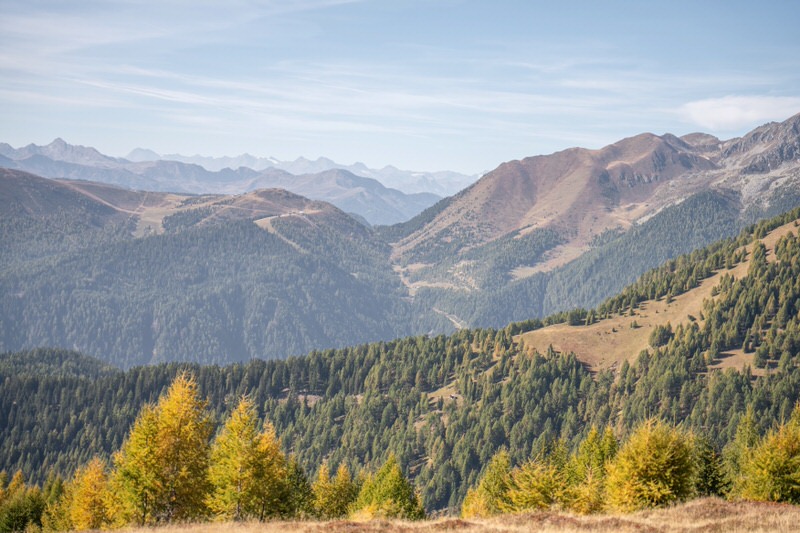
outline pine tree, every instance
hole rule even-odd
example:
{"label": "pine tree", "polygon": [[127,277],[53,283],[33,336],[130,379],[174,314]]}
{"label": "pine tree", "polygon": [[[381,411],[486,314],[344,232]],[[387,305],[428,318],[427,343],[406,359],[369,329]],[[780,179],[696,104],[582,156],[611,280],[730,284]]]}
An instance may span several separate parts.
{"label": "pine tree", "polygon": [[288,459],[286,470],[286,481],[285,486],[286,494],[282,511],[282,516],[289,518],[298,518],[302,519],[313,515],[313,494],[312,487],[304,471],[295,457],[293,456]]}
{"label": "pine tree", "polygon": [[99,529],[104,527],[110,523],[109,504],[109,496],[107,488],[107,478],[105,464],[101,459],[95,457],[87,465],[76,472],[71,485],[71,494],[69,510],[69,516],[73,529],[80,530]]}
{"label": "pine tree", "polygon": [[722,496],[728,492],[730,485],[727,480],[724,463],[720,454],[716,451],[706,436],[696,438],[696,447],[695,454],[697,462],[697,468],[696,493],[702,496]]}

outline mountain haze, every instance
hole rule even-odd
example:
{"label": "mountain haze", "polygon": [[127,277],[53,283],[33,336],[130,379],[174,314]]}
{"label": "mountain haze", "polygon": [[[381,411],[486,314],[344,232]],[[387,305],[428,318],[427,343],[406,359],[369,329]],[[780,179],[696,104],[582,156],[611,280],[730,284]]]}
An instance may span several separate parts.
{"label": "mountain haze", "polygon": [[69,145],[60,138],[45,146],[29,145],[18,150],[6,144],[0,145],[0,167],[21,170],[49,178],[97,181],[138,190],[199,194],[238,194],[261,188],[283,188],[316,200],[328,201],[346,212],[354,213],[371,224],[392,224],[408,220],[440,199],[438,195],[427,192],[408,194],[385,186],[376,179],[356,175],[344,169],[328,168],[322,171],[308,172],[297,175],[271,168],[259,170],[242,166],[211,171],[197,164],[168,160],[150,160],[137,156],[138,162],[104,156],[93,148]]}
{"label": "mountain haze", "polygon": [[320,157],[315,160],[300,157],[292,161],[282,161],[271,157],[265,158],[244,154],[234,157],[185,156],[180,154],[171,154],[161,155],[149,149],[136,148],[127,155],[128,160],[136,162],[170,160],[199,165],[210,171],[219,171],[227,168],[234,169],[245,167],[260,171],[271,169],[282,170],[294,175],[316,174],[335,169],[345,170],[361,177],[371,178],[381,182],[384,186],[399,190],[407,194],[422,193],[432,193],[441,197],[455,194],[475,181],[479,176],[466,175],[451,171],[438,171],[434,172],[401,170],[390,165],[379,169],[372,169],[360,162],[350,165],[343,165],[324,157]]}
{"label": "mountain haze", "polygon": [[[249,193],[231,195],[144,192],[82,180],[50,180],[10,169],[1,173],[3,270],[0,274],[0,349],[15,350],[47,345],[79,350],[122,366],[170,360],[239,361],[254,357],[280,358],[314,349],[390,338],[407,334],[432,334],[470,327],[498,327],[579,307],[593,308],[660,263],[740,232],[747,225],[800,205],[799,115],[784,122],[768,124],[739,139],[723,141],[702,133],[683,136],[642,134],[596,150],[577,148],[502,164],[465,191],[442,200],[402,224],[369,228],[333,205],[285,192],[291,186],[334,199],[349,212],[361,205],[367,215],[398,213],[408,199],[382,191],[383,204],[370,199],[370,188],[380,184],[341,169],[299,177],[276,169],[220,171]],[[210,174],[204,168],[177,162],[138,162],[140,175],[154,180],[194,175],[197,185]],[[54,147],[78,161],[97,157],[95,152]],[[20,161],[53,161],[37,152]],[[62,162],[63,168],[106,169]]]}
{"label": "mountain haze", "polygon": [[124,367],[173,360],[216,362],[304,353],[310,349],[392,338],[411,332],[410,306],[402,298],[403,288],[388,266],[389,247],[373,236],[372,231],[330,204],[306,199],[283,190],[267,189],[234,196],[191,196],[168,193],[140,193],[108,185],[78,181],[55,181],[4,169],[0,173],[2,245],[4,250],[0,280],[0,351],[37,346],[68,346]]}

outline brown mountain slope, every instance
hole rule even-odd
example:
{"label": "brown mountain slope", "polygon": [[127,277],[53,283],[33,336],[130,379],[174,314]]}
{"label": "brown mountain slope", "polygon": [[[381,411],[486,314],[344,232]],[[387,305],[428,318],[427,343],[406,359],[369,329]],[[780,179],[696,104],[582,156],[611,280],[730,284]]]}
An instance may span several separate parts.
{"label": "brown mountain slope", "polygon": [[[723,270],[702,281],[699,286],[676,297],[669,305],[664,299],[642,303],[634,316],[613,316],[586,326],[570,326],[566,324],[557,324],[520,335],[526,346],[537,349],[543,353],[551,346],[558,352],[574,352],[579,359],[593,369],[598,370],[616,367],[625,360],[633,362],[641,351],[648,348],[650,334],[656,326],[670,324],[674,327],[681,323],[687,325],[694,319],[701,323],[704,300],[712,298],[712,288],[717,285],[723,275],[728,274],[739,279],[748,273],[749,259],[729,270]],[[794,221],[774,230],[761,239],[767,250],[767,260],[774,260],[774,248],[779,238],[790,232],[799,233]],[[752,366],[753,354],[745,354],[739,351],[729,353],[717,364],[716,368]]]}
{"label": "brown mountain slope", "polygon": [[[741,138],[723,142],[710,135],[695,133],[679,138],[669,134],[659,136],[647,133],[628,138],[598,150],[574,148],[548,155],[532,157],[503,164],[454,197],[444,209],[394,244],[394,261],[402,265],[435,262],[443,257],[468,250],[505,236],[519,236],[540,228],[555,228],[563,238],[562,244],[545,256],[546,262],[528,272],[552,268],[580,255],[597,235],[611,229],[625,229],[702,190],[723,189],[732,191],[742,198],[744,207],[764,200],[764,195],[783,185],[800,186],[800,117],[800,113],[784,122],[767,124]],[[517,272],[514,277],[524,276],[526,272]]]}
{"label": "brown mountain slope", "polygon": [[281,189],[263,189],[239,195],[208,195],[198,196],[158,192],[136,191],[106,184],[79,180],[51,180],[20,171],[0,168],[0,212],[12,216],[30,216],[35,217],[54,214],[60,210],[73,211],[78,208],[99,227],[111,220],[132,220],[136,223],[134,237],[164,233],[164,220],[170,216],[191,211],[197,213],[192,225],[207,224],[225,220],[252,220],[267,231],[275,231],[265,222],[274,217],[290,216],[315,217],[325,221],[349,218],[344,213],[326,202],[314,201]]}
{"label": "brown mountain slope", "polygon": [[35,217],[55,214],[63,210],[80,210],[86,215],[90,214],[98,218],[99,224],[105,217],[114,217],[119,215],[119,210],[80,191],[74,190],[66,184],[44,178],[20,171],[0,168],[0,214],[8,216],[26,216]]}
{"label": "brown mountain slope", "polygon": [[434,247],[436,241],[449,242],[460,238],[464,250],[516,231],[525,233],[538,228],[553,227],[561,229],[574,244],[585,245],[595,236],[610,228],[630,225],[633,221],[649,211],[647,202],[655,190],[687,172],[715,169],[716,165],[695,151],[690,145],[671,135],[660,136],[641,134],[598,150],[574,148],[546,156],[538,156],[503,164],[463,192],[430,223],[397,244],[395,252],[398,257],[415,257],[415,248],[423,246]]}

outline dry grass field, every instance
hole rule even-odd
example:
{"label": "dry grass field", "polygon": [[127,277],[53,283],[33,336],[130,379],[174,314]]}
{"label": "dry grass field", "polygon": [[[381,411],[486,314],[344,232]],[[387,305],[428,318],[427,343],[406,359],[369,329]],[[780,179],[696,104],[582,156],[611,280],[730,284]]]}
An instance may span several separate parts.
{"label": "dry grass field", "polygon": [[[749,259],[729,270],[723,270],[702,281],[698,287],[676,297],[668,305],[664,300],[643,302],[634,316],[614,316],[587,326],[570,326],[566,324],[558,324],[525,333],[521,336],[526,346],[533,347],[544,353],[550,345],[558,352],[574,352],[578,358],[594,370],[600,370],[618,367],[625,359],[632,363],[641,351],[648,348],[650,334],[655,327],[669,322],[674,327],[680,324],[688,325],[691,320],[698,320],[702,326],[701,314],[704,300],[712,298],[712,288],[719,284],[720,279],[725,273],[739,279],[748,273]],[[774,248],[779,238],[791,232],[797,234],[798,228],[791,222],[774,230],[762,239],[767,251],[767,260],[774,261]],[[712,369],[733,367],[741,369],[746,365],[752,366],[752,354],[732,352],[716,364]],[[760,372],[757,368],[754,373]]]}
{"label": "dry grass field", "polygon": [[[784,504],[744,502],[729,502],[714,498],[704,498],[670,508],[638,512],[634,514],[579,516],[547,511],[505,516],[489,519],[472,519],[446,518],[417,522],[378,520],[363,522],[347,521],[313,522],[227,523],[184,525],[159,528],[159,533],[286,533],[291,532],[314,533],[430,532],[447,532],[451,531],[501,533],[533,532],[556,533],[587,532],[598,533],[625,532],[642,532],[646,533],[677,532],[694,533],[793,532],[800,531],[800,507]],[[134,533],[153,533],[153,528],[129,530]]]}

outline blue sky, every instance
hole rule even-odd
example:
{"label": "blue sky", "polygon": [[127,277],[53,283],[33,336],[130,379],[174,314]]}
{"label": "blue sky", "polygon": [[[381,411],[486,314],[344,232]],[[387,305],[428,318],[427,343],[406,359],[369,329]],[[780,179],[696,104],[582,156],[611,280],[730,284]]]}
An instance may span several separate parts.
{"label": "blue sky", "polygon": [[0,141],[16,146],[48,143],[56,137],[121,156],[138,146],[164,153],[235,155],[245,152],[282,159],[325,156],[345,164],[361,161],[375,168],[389,164],[408,169],[483,172],[505,161],[577,146],[595,148],[644,131],[681,134],[702,130],[729,139],[770,120],[783,120],[800,111],[800,2],[790,1],[633,1],[575,2],[419,0],[233,0],[222,2],[199,0],[99,0],[95,1],[3,0],[0,4]]}

